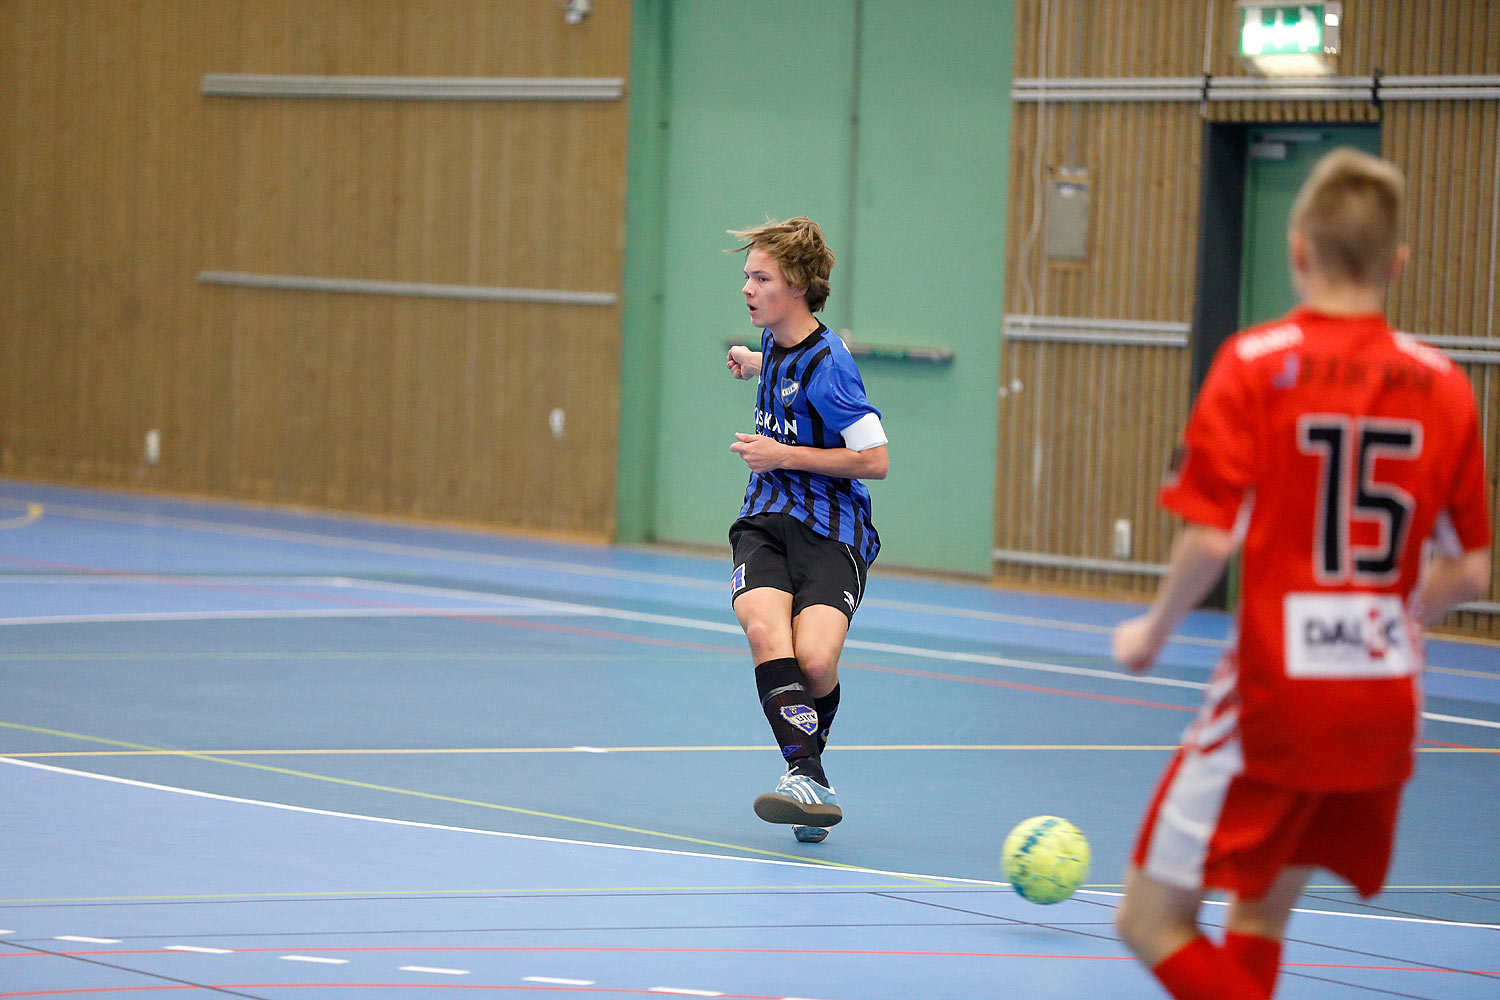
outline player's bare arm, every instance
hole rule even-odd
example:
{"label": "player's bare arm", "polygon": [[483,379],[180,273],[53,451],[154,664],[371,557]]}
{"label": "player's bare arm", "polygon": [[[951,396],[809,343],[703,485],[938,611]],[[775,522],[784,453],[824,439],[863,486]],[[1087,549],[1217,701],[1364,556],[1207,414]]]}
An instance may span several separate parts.
{"label": "player's bare arm", "polygon": [[886,445],[880,445],[860,451],[844,448],[820,448],[782,444],[765,435],[738,433],[730,449],[744,459],[751,472],[761,473],[777,469],[786,469],[861,480],[884,479],[888,473],[889,465]]}
{"label": "player's bare arm", "polygon": [[762,354],[751,350],[747,347],[738,345],[729,349],[726,366],[734,378],[741,380],[747,380],[755,377],[760,373],[762,365]]}
{"label": "player's bare arm", "polygon": [[1488,549],[1476,549],[1457,555],[1436,555],[1428,565],[1413,604],[1425,624],[1432,625],[1437,623],[1459,604],[1481,597],[1487,591],[1491,577],[1491,557]]}
{"label": "player's bare arm", "polygon": [[1114,659],[1132,672],[1141,672],[1150,668],[1159,652],[1182,619],[1198,604],[1218,580],[1238,544],[1232,532],[1215,527],[1199,524],[1187,524],[1175,542],[1168,573],[1156,600],[1146,614],[1120,624],[1115,631],[1112,644]]}

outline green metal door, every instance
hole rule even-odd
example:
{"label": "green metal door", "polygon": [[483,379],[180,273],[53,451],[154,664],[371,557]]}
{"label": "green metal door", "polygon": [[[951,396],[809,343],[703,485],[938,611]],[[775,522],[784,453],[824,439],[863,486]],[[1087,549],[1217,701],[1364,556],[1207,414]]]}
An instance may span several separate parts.
{"label": "green metal door", "polygon": [[1296,194],[1318,160],[1333,149],[1344,145],[1377,155],[1380,151],[1379,125],[1342,125],[1290,126],[1252,126],[1249,137],[1246,169],[1244,247],[1241,276],[1241,326],[1246,326],[1280,317],[1296,305],[1296,294],[1292,284],[1286,250],[1287,223]]}

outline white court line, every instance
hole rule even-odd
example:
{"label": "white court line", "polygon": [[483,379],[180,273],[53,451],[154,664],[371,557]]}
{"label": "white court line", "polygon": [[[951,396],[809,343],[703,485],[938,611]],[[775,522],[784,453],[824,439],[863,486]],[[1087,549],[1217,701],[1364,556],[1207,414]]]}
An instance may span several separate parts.
{"label": "white court line", "polygon": [[55,936],[53,940],[77,943],[104,944],[119,944],[122,940],[87,936],[67,935]]}
{"label": "white court line", "polygon": [[398,971],[431,974],[461,976],[470,974],[469,970],[435,967],[409,965],[398,967]]}
{"label": "white court line", "polygon": [[[461,589],[333,576],[340,586],[355,585],[377,590],[489,601],[512,607],[364,609],[317,609],[301,611],[170,612],[135,614],[58,616],[0,620],[0,625],[70,623],[234,619],[273,620],[285,618],[443,617],[482,615],[497,617],[526,614],[573,615],[613,619],[739,636],[743,630],[736,624],[527,597]],[[848,639],[845,648],[935,660],[1093,678],[1107,681],[1202,690],[1208,687],[1204,682],[1045,662],[986,654]],[[1499,722],[1423,712],[1427,720],[1500,729]]]}
{"label": "white court line", "polygon": [[[1500,931],[1500,924],[1492,924],[1407,917],[1378,914],[1353,913],[1306,908],[1293,908],[1291,912],[1319,916],[1348,917],[1367,920],[1438,925],[1448,927],[1457,927],[1496,931]],[[1123,898],[1124,893],[1117,891],[1079,889],[1076,894]],[[1204,899],[1202,905],[1224,907],[1233,905],[1227,900]]]}
{"label": "white court line", "polygon": [[563,985],[586,986],[595,985],[595,981],[589,980],[562,978],[539,976],[527,976],[521,978],[526,982],[532,982],[546,984]]}
{"label": "white court line", "polygon": [[1500,722],[1447,715],[1443,714],[1424,712],[1422,717],[1427,720],[1490,728],[1500,729]]}
{"label": "white court line", "polygon": [[[909,873],[870,868],[696,852],[673,849],[615,844],[469,828],[334,811],[212,793],[66,768],[0,756],[0,763],[47,772],[205,799],[371,823],[490,837],[603,849],[817,870],[821,872],[840,872],[870,874],[935,883],[952,883],[982,887],[1011,888],[1007,882],[940,875]],[[1467,927],[1500,931],[1500,924],[1467,923],[1427,918],[1404,917],[1311,910],[1315,914],[1362,919],[1372,919],[1449,927]],[[1079,890],[1079,894],[1120,897],[1123,893],[1101,890]],[[935,886],[912,886],[916,890]]]}
{"label": "white court line", "polygon": [[[521,568],[615,580],[665,584],[689,589],[722,591],[724,584],[720,575],[710,579],[546,559],[535,559],[432,546],[344,537],[308,531],[240,525],[169,514],[131,514],[66,503],[48,503],[49,512],[86,519],[154,527],[167,526],[237,536],[315,545],[334,548],[512,568]],[[869,606],[955,617],[965,617],[1096,634],[1113,626],[971,609],[959,609],[871,598],[866,600]],[[1175,635],[1167,644],[1223,645],[1225,640]],[[219,501],[220,508],[247,509],[257,514],[266,514],[266,509]],[[1121,602],[1122,617],[1136,613],[1143,603]],[[1463,637],[1436,637],[1439,641],[1461,643],[1474,641]]]}
{"label": "white court line", "polygon": [[308,963],[336,965],[349,964],[349,960],[345,959],[333,958],[318,956],[294,955],[279,956],[280,960]]}
{"label": "white court line", "polygon": [[232,949],[228,949],[185,945],[166,945],[163,950],[181,952],[204,954],[230,954],[234,953]]}
{"label": "white court line", "polygon": [[646,992],[676,995],[711,997],[723,996],[723,992],[692,989],[667,987],[650,987]]}
{"label": "white court line", "polygon": [[43,515],[43,505],[28,502],[26,514],[0,520],[0,530],[23,527],[28,526],[38,521]]}
{"label": "white court line", "polygon": [[563,610],[541,610],[530,608],[502,608],[491,606],[443,608],[420,607],[321,609],[187,611],[81,614],[0,618],[0,626],[22,626],[62,624],[237,620],[341,619],[424,617],[429,618],[476,616],[497,617],[524,615],[531,617],[546,615],[573,615],[579,612]]}

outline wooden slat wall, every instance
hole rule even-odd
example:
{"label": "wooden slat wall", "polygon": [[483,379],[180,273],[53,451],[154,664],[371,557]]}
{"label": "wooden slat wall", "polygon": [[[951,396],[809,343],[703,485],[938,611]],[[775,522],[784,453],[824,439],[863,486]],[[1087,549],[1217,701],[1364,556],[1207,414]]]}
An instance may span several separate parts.
{"label": "wooden slat wall", "polygon": [[[0,197],[0,472],[47,479],[112,484],[608,536],[613,524],[620,309],[234,289],[198,284],[199,269],[402,281],[619,292],[621,271],[626,123],[625,102],[478,102],[204,98],[198,88],[205,72],[405,76],[628,77],[628,4],[603,4],[580,26],[565,25],[560,5],[534,0],[337,0],[207,5],[186,0],[14,0],[0,12]],[[162,430],[161,465],[143,464],[144,432]],[[566,431],[556,439],[546,420],[554,407],[566,412]]]}
{"label": "wooden slat wall", "polygon": [[[1384,153],[1408,171],[1413,266],[1389,299],[1392,319],[1406,330],[1443,335],[1500,336],[1499,275],[1493,241],[1497,216],[1500,101],[1280,102],[1015,104],[1006,300],[1008,313],[1182,322],[1192,320],[1202,121],[1288,122],[1379,121]],[[1162,563],[1168,558],[1172,525],[1155,511],[1152,494],[1188,407],[1188,355],[1185,349],[1012,343],[1003,347],[1002,385],[1019,378],[1023,392],[1007,392],[1001,404],[996,533],[997,547],[1095,559],[1110,557],[1111,526],[1116,518],[1131,518],[1135,528],[1134,560]],[[1160,0],[1018,0],[1015,60],[1017,77],[1156,77],[1201,75],[1206,62],[1215,79],[1247,75],[1235,59],[1234,0],[1189,5]],[[1500,74],[1500,4],[1445,0],[1420,5],[1391,0],[1349,0],[1345,5],[1340,75]],[[1047,261],[1032,225],[1036,199],[1058,166],[1084,167],[1091,182],[1090,255],[1082,262]],[[999,564],[998,579],[1095,593],[1143,593],[1155,588],[1154,576]],[[1500,370],[1476,364],[1468,367],[1483,411],[1492,485],[1500,481]],[[1467,634],[1500,638],[1500,616],[1464,613],[1447,624]],[[1500,599],[1499,567],[1489,600]]]}

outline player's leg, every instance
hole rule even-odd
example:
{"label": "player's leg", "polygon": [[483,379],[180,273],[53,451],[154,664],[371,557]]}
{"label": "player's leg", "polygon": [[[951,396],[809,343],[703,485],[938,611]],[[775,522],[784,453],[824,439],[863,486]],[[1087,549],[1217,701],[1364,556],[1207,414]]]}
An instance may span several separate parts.
{"label": "player's leg", "polygon": [[793,595],[789,592],[771,587],[758,587],[743,591],[734,597],[733,609],[748,641],[752,660],[758,665],[769,660],[795,657],[792,626],[792,607]]}
{"label": "player's leg", "polygon": [[[785,761],[816,759],[819,751],[817,714],[795,654],[792,635],[793,590],[785,546],[788,517],[763,515],[736,522],[729,533],[736,560],[731,583],[733,607],[747,638],[755,667],[756,684],[762,708]],[[765,809],[759,797],[755,812],[771,822],[803,822],[803,810],[793,807]],[[792,818],[780,818],[780,812],[794,811]]]}
{"label": "player's leg", "polygon": [[804,608],[797,614],[792,627],[794,653],[802,669],[809,690],[815,698],[821,699],[831,694],[839,685],[837,667],[850,622],[846,613],[839,608],[822,604],[815,604]]}
{"label": "player's leg", "polygon": [[784,746],[789,772],[774,792],[757,799],[756,812],[768,821],[792,823],[797,840],[814,843],[826,837],[826,828],[843,818],[837,797],[823,769],[821,756],[838,702],[838,661],[849,623],[864,587],[864,567],[848,546],[816,534],[799,522],[789,520],[784,527],[788,570],[794,593],[791,613],[794,657],[812,700],[812,746],[792,752]]}
{"label": "player's leg", "polygon": [[770,587],[761,587],[742,592],[734,601],[734,609],[750,644],[758,692],[762,707],[784,759],[791,765],[798,761],[810,758],[815,761],[819,753],[817,717],[814,702],[794,652],[791,623],[792,594]]}
{"label": "player's leg", "polygon": [[803,531],[800,542],[788,541],[789,562],[796,588],[793,611],[793,630],[795,653],[815,700],[819,718],[820,750],[826,748],[832,723],[840,701],[838,663],[852,619],[863,597],[868,568],[849,545]]}
{"label": "player's leg", "polygon": [[1292,908],[1304,890],[1315,868],[1308,866],[1295,866],[1282,871],[1266,894],[1254,900],[1232,899],[1227,915],[1223,949],[1249,972],[1263,991],[1263,996],[1269,998],[1273,993],[1281,958],[1281,944]]}
{"label": "player's leg", "polygon": [[1125,895],[1116,917],[1116,927],[1123,941],[1176,1000],[1263,1000],[1267,996],[1253,977],[1232,958],[1202,935],[1196,917],[1203,898],[1202,890],[1178,888],[1156,880],[1134,864],[1127,871]]}

